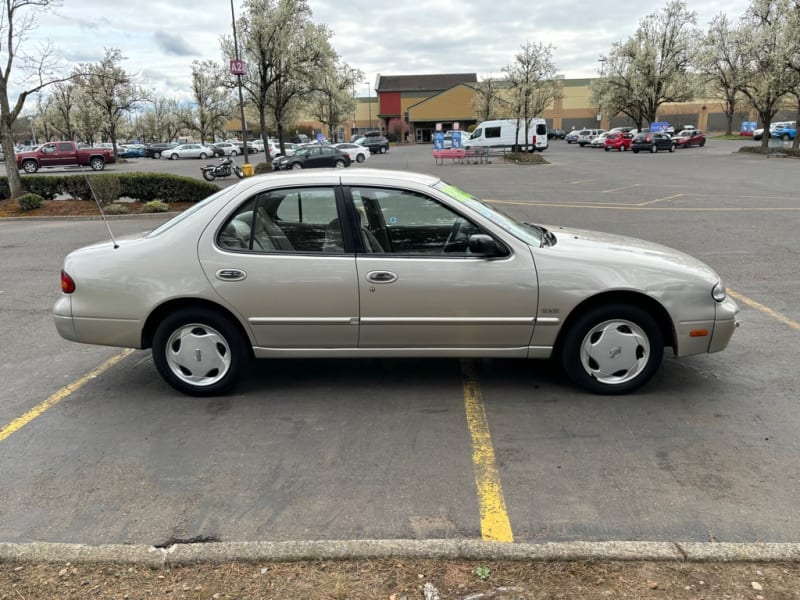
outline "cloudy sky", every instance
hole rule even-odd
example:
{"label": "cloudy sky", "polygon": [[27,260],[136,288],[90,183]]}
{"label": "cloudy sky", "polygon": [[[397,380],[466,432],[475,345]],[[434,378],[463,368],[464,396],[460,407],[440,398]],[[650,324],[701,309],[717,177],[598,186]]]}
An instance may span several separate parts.
{"label": "cloudy sky", "polygon": [[[365,80],[373,84],[378,73],[389,75],[455,72],[475,72],[480,78],[499,73],[526,41],[552,43],[558,70],[568,78],[597,76],[598,58],[608,52],[613,43],[630,37],[643,17],[664,7],[667,0],[427,0],[309,0],[315,22],[326,24],[333,33],[332,44],[344,61],[365,72]],[[35,43],[48,40],[56,47],[65,63],[95,62],[102,58],[105,48],[119,48],[127,58],[124,66],[143,86],[165,96],[188,100],[191,63],[196,59],[220,59],[219,36],[231,32],[230,0],[62,0],[62,6],[37,15],[37,25],[25,46],[36,48]],[[688,8],[696,12],[702,30],[717,13],[725,12],[736,21],[748,6],[748,0],[688,0]],[[363,96],[371,86],[363,83],[359,92]],[[240,0],[234,0],[234,8],[240,16]]]}

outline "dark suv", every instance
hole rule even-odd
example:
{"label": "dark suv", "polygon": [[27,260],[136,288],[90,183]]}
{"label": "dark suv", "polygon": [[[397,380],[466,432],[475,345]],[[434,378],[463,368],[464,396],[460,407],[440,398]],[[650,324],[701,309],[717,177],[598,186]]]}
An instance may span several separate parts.
{"label": "dark suv", "polygon": [[633,139],[630,147],[633,152],[637,153],[641,150],[648,150],[652,153],[662,150],[667,150],[672,153],[675,149],[675,142],[669,134],[658,132],[643,132],[636,135]]}
{"label": "dark suv", "polygon": [[386,137],[378,135],[370,135],[357,139],[354,143],[370,148],[369,149],[371,154],[386,153],[389,149],[389,142]]}

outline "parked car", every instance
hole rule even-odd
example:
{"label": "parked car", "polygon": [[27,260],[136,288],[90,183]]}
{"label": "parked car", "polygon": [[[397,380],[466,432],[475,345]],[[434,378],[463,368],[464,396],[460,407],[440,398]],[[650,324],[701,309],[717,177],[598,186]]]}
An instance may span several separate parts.
{"label": "parked car", "polygon": [[578,137],[577,142],[579,146],[583,147],[591,143],[594,138],[602,133],[604,133],[604,129],[585,129],[580,132]]}
{"label": "parked car", "polygon": [[675,149],[675,143],[669,134],[660,132],[648,132],[638,133],[633,139],[631,143],[631,149],[633,153],[637,153],[641,150],[648,150],[652,153],[662,150],[667,150],[672,153]]}
{"label": "parked car", "polygon": [[117,150],[117,157],[124,158],[136,158],[144,156],[145,147],[142,145],[118,145]]}
{"label": "parked car", "polygon": [[252,357],[488,357],[555,358],[575,384],[595,394],[624,394],[640,388],[657,372],[666,347],[677,357],[721,351],[727,346],[738,324],[738,307],[710,266],[682,252],[633,238],[562,227],[554,228],[518,221],[458,188],[429,175],[368,169],[250,177],[215,193],[149,233],[91,245],[69,254],[62,264],[60,294],[53,309],[56,328],[64,339],[83,343],[152,349],[154,366],[167,383],[182,392],[203,397],[225,393],[234,387]]}
{"label": "parked car", "polygon": [[165,143],[156,143],[150,144],[145,146],[144,152],[144,156],[155,159],[161,159],[162,153],[173,148],[177,146],[178,144],[174,142],[167,142]]}
{"label": "parked car", "polygon": [[790,121],[788,122],[781,122],[771,129],[770,133],[771,137],[785,141],[794,140],[796,133],[796,121]]}
{"label": "parked car", "polygon": [[701,131],[696,129],[692,130],[687,129],[680,132],[673,138],[675,143],[676,147],[680,147],[687,148],[693,145],[703,147],[706,142],[706,135]]}
{"label": "parked car", "polygon": [[175,160],[183,158],[197,158],[204,159],[215,154],[215,150],[201,144],[190,143],[188,144],[182,144],[163,152],[162,155],[172,160]]}
{"label": "parked car", "polygon": [[369,148],[353,143],[339,143],[332,146],[348,154],[351,161],[362,163],[366,161],[370,156],[370,152]]}
{"label": "parked car", "polygon": [[386,153],[389,149],[389,142],[386,137],[379,135],[375,136],[371,135],[357,139],[354,143],[368,148],[371,154],[381,154]]}
{"label": "parked car", "polygon": [[232,142],[217,142],[212,145],[215,150],[216,150],[218,155],[227,156],[236,156],[241,154],[240,147]]}
{"label": "parked car", "polygon": [[608,151],[612,150],[625,151],[630,149],[634,134],[619,131],[617,132],[610,132],[605,136],[604,143],[604,150]]}
{"label": "parked car", "polygon": [[548,139],[559,139],[564,140],[567,134],[563,129],[548,129]]}
{"label": "parked car", "polygon": [[326,145],[310,144],[301,147],[295,151],[292,156],[279,156],[272,161],[273,170],[300,169],[333,167],[340,168],[349,167],[351,163],[350,158],[346,153],[332,146]]}
{"label": "parked car", "polygon": [[605,132],[594,137],[588,145],[592,148],[604,148],[606,136],[609,135]]}
{"label": "parked car", "polygon": [[582,130],[573,130],[565,135],[564,139],[568,144],[577,143],[579,137]]}

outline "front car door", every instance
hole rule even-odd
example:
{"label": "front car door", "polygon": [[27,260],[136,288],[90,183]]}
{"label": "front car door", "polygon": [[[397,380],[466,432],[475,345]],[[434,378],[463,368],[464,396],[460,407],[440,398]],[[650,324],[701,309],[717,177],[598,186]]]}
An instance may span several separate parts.
{"label": "front car door", "polygon": [[219,216],[203,234],[199,248],[201,262],[208,278],[217,292],[252,330],[258,356],[269,356],[272,351],[302,355],[304,350],[335,349],[355,349],[358,338],[358,301],[355,254],[344,252],[339,215],[342,194],[333,176],[329,185],[289,186],[252,192],[237,201],[237,208],[226,217]]}
{"label": "front car door", "polygon": [[447,204],[445,198],[430,192],[385,186],[348,188],[353,204],[359,215],[361,248],[356,258],[361,309],[359,347],[363,350],[382,350],[381,354],[413,350],[414,355],[452,355],[455,348],[462,355],[489,353],[510,356],[526,356],[536,314],[538,287],[532,256],[528,246],[509,236],[502,240],[509,252],[504,258],[489,259],[471,254],[467,246],[469,235],[476,233],[493,233]]}

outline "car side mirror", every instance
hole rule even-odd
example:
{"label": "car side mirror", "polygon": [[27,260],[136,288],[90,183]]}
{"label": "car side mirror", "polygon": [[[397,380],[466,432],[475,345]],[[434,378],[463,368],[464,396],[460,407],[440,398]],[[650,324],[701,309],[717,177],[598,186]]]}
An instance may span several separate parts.
{"label": "car side mirror", "polygon": [[468,247],[471,253],[484,256],[488,258],[504,257],[509,254],[508,249],[504,246],[497,242],[494,238],[489,235],[481,233],[477,233],[470,236],[468,240]]}

